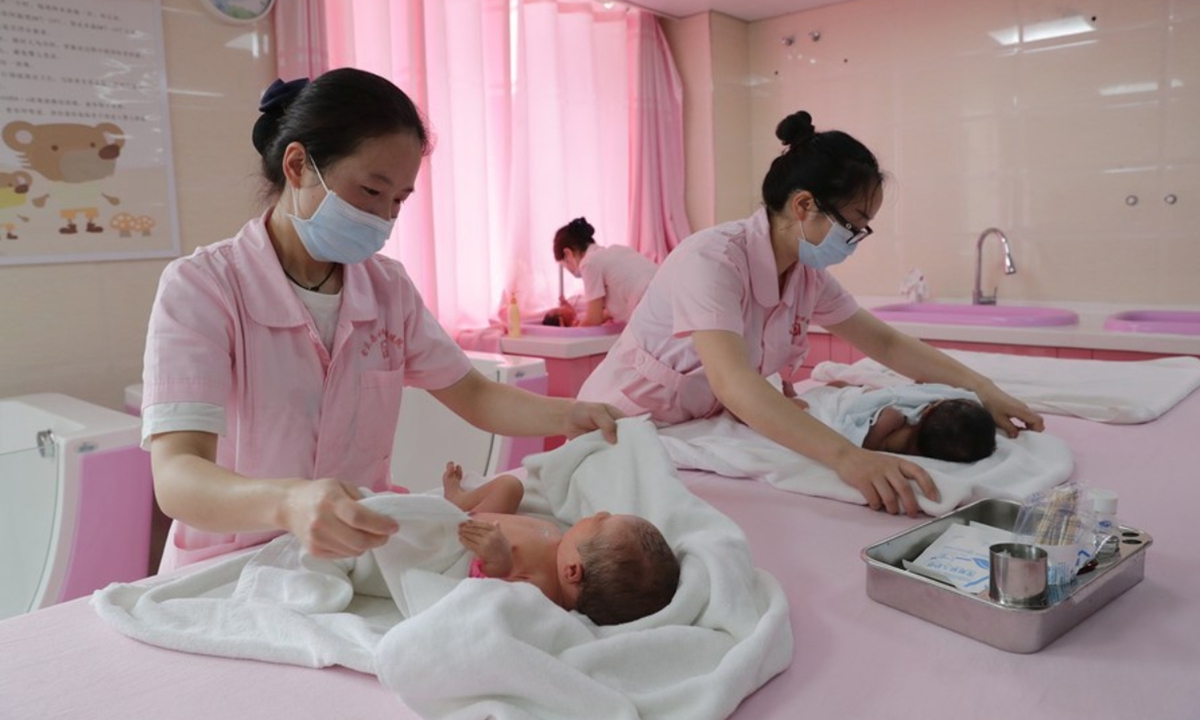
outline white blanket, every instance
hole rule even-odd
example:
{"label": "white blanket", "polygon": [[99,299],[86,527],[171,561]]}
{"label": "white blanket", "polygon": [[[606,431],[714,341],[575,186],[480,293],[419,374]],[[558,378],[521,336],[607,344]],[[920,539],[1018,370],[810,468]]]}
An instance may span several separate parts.
{"label": "white blanket", "polygon": [[[661,438],[672,460],[679,468],[709,471],[727,477],[760,480],[786,491],[861,504],[867,503],[858,491],[841,481],[832,469],[776,443],[724,413],[713,418],[692,421],[660,430]],[[987,459],[968,464],[911,456],[902,456],[926,469],[939,490],[939,502],[933,502],[916,490],[919,505],[925,513],[936,516],[981,498],[1001,498],[1018,500],[1034,492],[1055,486],[1068,479],[1073,469],[1073,460],[1068,447],[1061,439],[1044,433],[1023,432],[1014,440],[998,434],[996,452]]]}
{"label": "white blanket", "polygon": [[753,567],[744,535],[733,522],[687,491],[677,479],[652,426],[642,419],[621,420],[618,445],[610,447],[596,432],[529,460],[525,511],[554,517],[565,524],[600,510],[641,515],[657,525],[681,558],[681,584],[672,603],[660,613],[623,626],[597,627],[582,615],[561,610],[530,584],[488,580],[463,581],[469,558],[450,536],[464,515],[444,500],[429,496],[373,496],[363,502],[400,518],[401,533],[381,549],[354,561],[321,561],[308,556],[286,535],[253,554],[236,557],[184,577],[108,587],[92,597],[97,611],[121,632],[153,644],[187,651],[321,667],[338,664],[373,674],[424,718],[679,718],[725,718],[748,695],[791,663],[792,639],[786,599],[775,578]]}
{"label": "white blanket", "polygon": [[[1004,391],[1024,401],[1037,412],[1079,417],[1100,422],[1116,424],[1135,424],[1152,421],[1177,404],[1200,386],[1200,358],[1180,357],[1128,362],[1038,357],[948,350],[947,354],[993,380]],[[913,381],[868,358],[850,365],[825,361],[814,368],[812,379],[824,382],[838,381],[871,387],[884,387]]]}

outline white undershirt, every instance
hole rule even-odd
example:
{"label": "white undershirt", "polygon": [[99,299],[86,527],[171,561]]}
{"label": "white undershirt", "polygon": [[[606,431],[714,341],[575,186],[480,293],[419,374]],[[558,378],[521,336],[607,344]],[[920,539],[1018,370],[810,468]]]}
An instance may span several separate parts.
{"label": "white undershirt", "polygon": [[[157,403],[142,409],[142,431],[141,448],[148,450],[150,438],[154,435],[167,432],[188,431],[208,432],[224,437],[227,428],[225,408],[211,403],[189,402]],[[292,288],[312,317],[321,341],[331,353],[340,310],[341,294],[324,294],[307,290],[293,284]]]}

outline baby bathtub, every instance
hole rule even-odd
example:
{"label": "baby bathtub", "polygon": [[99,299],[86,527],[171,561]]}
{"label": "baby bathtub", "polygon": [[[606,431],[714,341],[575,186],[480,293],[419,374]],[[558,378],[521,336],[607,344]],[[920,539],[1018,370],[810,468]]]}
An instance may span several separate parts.
{"label": "baby bathtub", "polygon": [[60,394],[47,393],[0,399],[0,619],[85,595],[114,581],[130,581],[147,576],[152,495],[149,455],[139,448],[140,419]]}

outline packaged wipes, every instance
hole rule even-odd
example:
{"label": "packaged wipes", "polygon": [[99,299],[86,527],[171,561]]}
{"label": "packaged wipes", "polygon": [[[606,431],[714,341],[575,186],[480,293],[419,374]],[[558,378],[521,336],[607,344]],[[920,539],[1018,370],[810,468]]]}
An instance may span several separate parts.
{"label": "packaged wipes", "polygon": [[903,561],[906,570],[952,585],[960,590],[974,594],[987,591],[989,583],[990,559],[989,547],[994,544],[1013,541],[1013,533],[981,523],[973,522],[969,525],[956,524],[951,526],[913,561]]}

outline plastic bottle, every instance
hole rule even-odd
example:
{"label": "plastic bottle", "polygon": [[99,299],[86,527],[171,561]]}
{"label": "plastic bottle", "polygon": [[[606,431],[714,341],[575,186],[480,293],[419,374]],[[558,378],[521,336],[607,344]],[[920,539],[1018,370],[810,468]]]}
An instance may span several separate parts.
{"label": "plastic bottle", "polygon": [[511,291],[508,308],[508,333],[509,337],[517,338],[521,336],[521,320],[520,309],[517,300],[516,291]]}
{"label": "plastic bottle", "polygon": [[1120,537],[1120,528],[1117,518],[1118,496],[1114,491],[1102,489],[1092,489],[1090,493],[1092,498],[1092,505],[1096,521],[1096,545],[1098,557],[1114,554],[1119,549]]}

